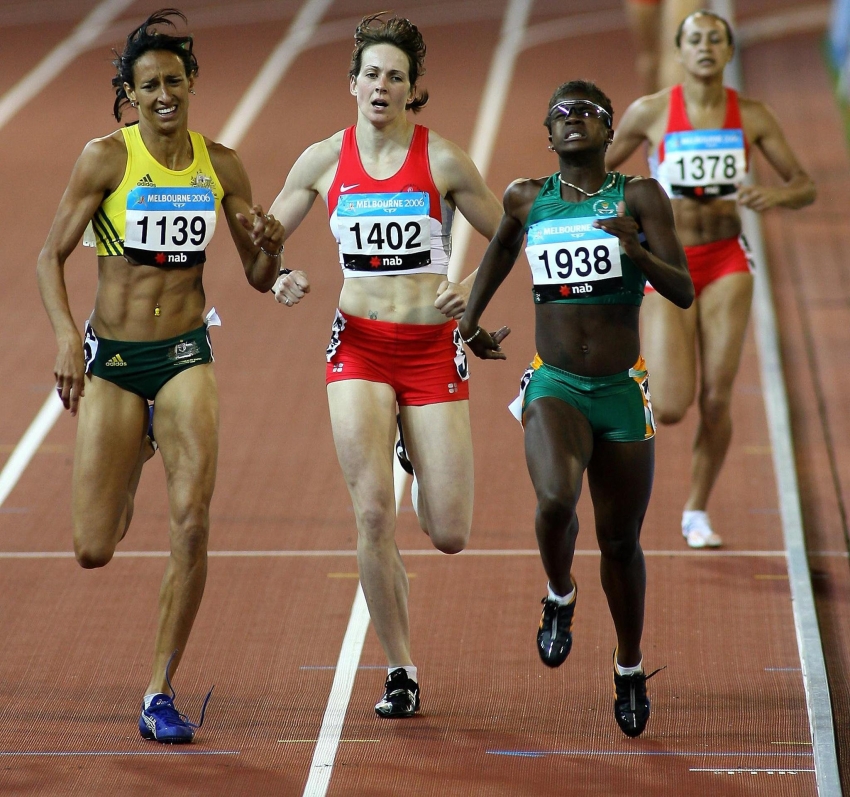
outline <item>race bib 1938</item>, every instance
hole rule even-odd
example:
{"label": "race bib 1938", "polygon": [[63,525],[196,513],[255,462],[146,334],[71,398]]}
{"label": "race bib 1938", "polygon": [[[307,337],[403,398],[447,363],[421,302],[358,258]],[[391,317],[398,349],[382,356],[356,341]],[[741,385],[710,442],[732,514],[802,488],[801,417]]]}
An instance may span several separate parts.
{"label": "race bib 1938", "polygon": [[396,193],[351,194],[339,196],[336,212],[339,226],[340,244],[344,268],[359,271],[381,272],[411,270],[431,264],[430,196],[424,192],[400,192]]}
{"label": "race bib 1938", "polygon": [[622,286],[622,268],[618,238],[594,226],[597,217],[547,220],[533,224],[528,230],[526,255],[531,268],[535,292],[546,295],[547,300],[616,293]]}
{"label": "race bib 1938", "polygon": [[664,159],[660,171],[661,180],[671,196],[724,196],[735,192],[744,179],[747,169],[743,130],[739,129],[681,131],[666,134],[664,141]]}
{"label": "race bib 1938", "polygon": [[137,186],[128,193],[126,210],[124,252],[127,257],[138,263],[147,265],[188,267],[205,262],[205,250],[214,233],[216,222],[215,199],[211,189],[200,187],[157,187]]}

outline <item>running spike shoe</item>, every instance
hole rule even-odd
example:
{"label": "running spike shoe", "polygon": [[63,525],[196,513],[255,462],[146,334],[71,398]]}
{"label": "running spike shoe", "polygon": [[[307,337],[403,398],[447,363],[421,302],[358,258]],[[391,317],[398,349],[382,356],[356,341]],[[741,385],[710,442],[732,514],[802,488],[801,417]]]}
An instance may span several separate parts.
{"label": "running spike shoe", "polygon": [[409,678],[404,668],[397,668],[388,675],[385,684],[385,692],[382,698],[375,706],[376,713],[383,718],[397,718],[412,717],[420,709],[419,687],[418,683]]}
{"label": "running spike shoe", "polygon": [[572,625],[577,596],[577,586],[575,581],[571,578],[575,594],[572,601],[566,605],[562,605],[552,600],[547,596],[542,599],[543,609],[537,634],[537,647],[540,658],[545,665],[554,668],[560,666],[566,659],[570,652],[572,644]]}

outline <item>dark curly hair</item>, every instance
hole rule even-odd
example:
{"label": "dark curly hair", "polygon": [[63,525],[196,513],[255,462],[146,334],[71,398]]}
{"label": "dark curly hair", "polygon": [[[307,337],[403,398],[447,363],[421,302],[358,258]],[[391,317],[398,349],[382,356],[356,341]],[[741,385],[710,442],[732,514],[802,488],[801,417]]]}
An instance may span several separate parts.
{"label": "dark curly hair", "polygon": [[174,53],[181,59],[188,77],[196,76],[198,72],[198,63],[193,51],[193,38],[188,35],[169,35],[150,29],[156,25],[167,25],[175,29],[176,25],[171,18],[176,17],[186,23],[187,19],[183,13],[173,8],[164,8],[153,13],[137,28],[128,35],[122,53],[113,50],[117,58],[112,62],[117,71],[112,81],[116,96],[113,108],[113,113],[117,121],[121,120],[123,109],[130,101],[124,88],[125,83],[134,88],[133,68],[137,60],[149,51],[160,50]]}
{"label": "dark curly hair", "polygon": [[424,61],[426,49],[422,35],[416,26],[407,19],[395,17],[382,21],[381,16],[388,12],[381,12],[363,18],[355,31],[355,47],[352,55],[349,76],[355,78],[359,75],[362,65],[363,52],[369,47],[379,44],[390,44],[401,50],[408,57],[409,65],[408,75],[411,88],[414,92],[412,100],[406,104],[406,109],[417,113],[426,105],[429,96],[426,90],[419,92],[415,90],[418,78],[425,73]]}
{"label": "dark curly hair", "polygon": [[[560,85],[555,91],[549,101],[549,110],[558,102],[566,97],[576,94],[581,94],[606,110],[610,114],[610,123],[609,128],[613,126],[614,111],[611,101],[607,95],[593,82],[585,80],[574,80]],[[543,124],[551,131],[551,119],[548,113]]]}

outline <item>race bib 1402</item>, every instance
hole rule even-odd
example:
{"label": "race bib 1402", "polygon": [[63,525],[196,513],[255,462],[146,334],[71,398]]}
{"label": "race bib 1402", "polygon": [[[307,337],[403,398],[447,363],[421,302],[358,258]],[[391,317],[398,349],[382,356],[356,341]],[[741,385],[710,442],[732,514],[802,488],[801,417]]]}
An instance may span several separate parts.
{"label": "race bib 1402", "polygon": [[400,192],[396,193],[350,194],[339,197],[336,211],[339,226],[340,246],[344,269],[373,272],[411,270],[431,264],[430,196],[424,192]]}

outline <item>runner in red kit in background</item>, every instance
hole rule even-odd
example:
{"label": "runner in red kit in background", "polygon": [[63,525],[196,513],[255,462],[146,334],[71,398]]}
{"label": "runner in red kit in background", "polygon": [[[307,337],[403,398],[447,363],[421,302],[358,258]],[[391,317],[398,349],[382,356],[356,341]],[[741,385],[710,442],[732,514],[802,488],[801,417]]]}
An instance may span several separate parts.
{"label": "runner in red kit in background", "polygon": [[[800,208],[813,202],[816,189],[788,145],[773,113],[760,102],[740,97],[723,83],[723,71],[734,55],[733,32],[725,20],[710,12],[700,10],[684,19],[675,38],[685,78],[682,84],[638,100],[626,110],[606,157],[607,168],[614,169],[645,141],[649,144],[651,170],[671,196],[677,231],[684,245],[697,299],[689,309],[678,308],[647,287],[642,320],[645,358],[652,373],[653,407],[660,423],[677,423],[697,397],[700,415],[691,468],[691,487],[682,516],[682,534],[691,548],[718,547],[723,542],[712,527],[705,509],[728,450],[732,429],[730,409],[733,383],[739,366],[752,297],[753,279],[742,239],[738,205],[760,212],[775,207]],[[783,181],[782,186],[744,185],[752,146],[758,147]]]}

